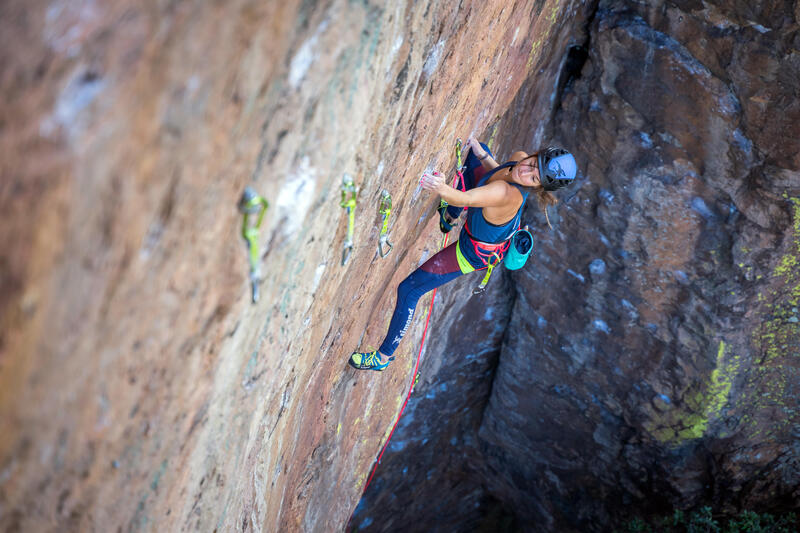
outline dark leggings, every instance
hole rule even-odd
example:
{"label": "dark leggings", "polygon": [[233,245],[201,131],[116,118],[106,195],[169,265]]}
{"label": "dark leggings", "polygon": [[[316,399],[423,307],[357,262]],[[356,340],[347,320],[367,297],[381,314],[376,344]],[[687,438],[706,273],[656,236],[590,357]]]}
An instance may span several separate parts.
{"label": "dark leggings", "polygon": [[379,350],[383,354],[392,355],[402,339],[412,321],[418,301],[425,293],[446,283],[462,275],[456,256],[456,247],[459,242],[455,242],[432,257],[399,284],[397,291],[397,301],[388,332]]}

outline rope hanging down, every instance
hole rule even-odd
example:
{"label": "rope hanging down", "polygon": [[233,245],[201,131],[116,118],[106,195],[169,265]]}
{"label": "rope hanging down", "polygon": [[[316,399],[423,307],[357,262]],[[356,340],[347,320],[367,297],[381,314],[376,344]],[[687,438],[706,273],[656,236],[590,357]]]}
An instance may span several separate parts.
{"label": "rope hanging down", "polygon": [[[365,486],[362,494],[365,493],[371,482],[382,459],[382,457],[387,447],[405,409],[416,385],[419,377],[418,372],[421,356],[425,342],[430,319],[431,317],[437,289],[434,289],[432,295],[426,319],[419,350],[413,371],[411,383],[408,393],[400,410],[393,426],[380,452]],[[462,143],[460,139],[457,139],[455,151],[457,159],[456,177],[454,178],[453,187],[456,187],[460,178],[463,186],[464,182],[462,173],[461,152]],[[443,240],[441,250],[446,247],[449,234],[445,234]]]}

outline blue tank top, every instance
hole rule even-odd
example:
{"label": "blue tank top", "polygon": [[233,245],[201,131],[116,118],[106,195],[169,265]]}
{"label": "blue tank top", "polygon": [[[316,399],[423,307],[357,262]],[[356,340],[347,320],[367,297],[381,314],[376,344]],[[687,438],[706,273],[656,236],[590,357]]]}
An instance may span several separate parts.
{"label": "blue tank top", "polygon": [[[482,208],[472,207],[468,208],[466,222],[459,236],[459,247],[463,255],[475,269],[485,266],[483,262],[477,255],[471,245],[460,246],[463,244],[467,244],[471,235],[473,240],[488,243],[501,243],[509,239],[520,225],[522,208],[527,200],[528,193],[523,186],[515,183],[508,183],[518,188],[522,195],[523,201],[515,216],[510,220],[502,225],[498,225],[488,222],[483,215]],[[497,167],[486,173],[475,186],[478,187],[484,185],[494,174],[502,169],[511,167],[518,162],[511,161]]]}

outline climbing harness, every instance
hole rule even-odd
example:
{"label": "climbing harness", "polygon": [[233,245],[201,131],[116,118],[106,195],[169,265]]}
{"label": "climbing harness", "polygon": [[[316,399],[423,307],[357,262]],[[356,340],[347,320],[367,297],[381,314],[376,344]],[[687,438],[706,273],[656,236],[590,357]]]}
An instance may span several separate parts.
{"label": "climbing harness", "polygon": [[342,261],[342,267],[346,264],[351,254],[353,246],[353,240],[357,191],[352,178],[348,173],[344,173],[341,189],[341,197],[340,206],[346,209],[348,217],[348,225],[347,236],[343,246]]}
{"label": "climbing harness", "polygon": [[388,240],[388,224],[391,213],[392,203],[391,195],[387,190],[383,190],[380,197],[379,212],[382,217],[382,225],[378,245],[379,257],[384,258],[391,252],[393,245]]}
{"label": "climbing harness", "polygon": [[472,292],[475,295],[483,293],[487,285],[494,268],[503,260],[506,252],[509,248],[511,238],[501,243],[485,243],[480,241],[474,240],[467,230],[469,240],[473,247],[476,254],[487,267],[486,273],[478,287],[474,288]]}
{"label": "climbing harness", "polygon": [[487,271],[479,286],[473,289],[473,294],[483,293],[495,266],[502,261],[508,270],[517,270],[524,266],[532,250],[533,244],[533,238],[527,227],[517,229],[509,238],[501,243],[486,243],[474,240],[467,226],[467,234],[476,254],[487,266]]}
{"label": "climbing harness", "polygon": [[[238,211],[243,214],[242,231],[242,236],[247,243],[249,254],[250,272],[249,276],[252,284],[252,302],[257,303],[259,296],[259,287],[260,275],[259,258],[260,256],[258,244],[259,230],[267,209],[269,205],[267,201],[256,193],[251,187],[247,186],[243,192],[238,204]],[[250,225],[250,215],[258,215],[255,224]]]}
{"label": "climbing harness", "polygon": [[467,222],[464,228],[469,242],[472,246],[475,254],[487,267],[487,271],[479,286],[473,289],[472,293],[476,295],[484,292],[494,268],[503,260],[506,253],[509,248],[513,236],[520,229],[517,228],[512,236],[505,240],[499,243],[488,243],[480,241],[474,238],[471,233]]}

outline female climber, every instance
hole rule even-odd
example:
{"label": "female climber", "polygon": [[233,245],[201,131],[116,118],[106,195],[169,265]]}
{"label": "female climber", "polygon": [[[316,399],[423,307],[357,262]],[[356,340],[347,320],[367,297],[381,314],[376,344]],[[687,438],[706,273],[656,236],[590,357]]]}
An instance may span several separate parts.
{"label": "female climber", "polygon": [[439,209],[440,229],[446,234],[463,211],[463,207],[467,207],[467,218],[458,240],[436,254],[400,283],[397,290],[397,302],[386,337],[378,350],[367,352],[354,352],[348,363],[358,370],[384,370],[394,358],[393,354],[412,321],[417,303],[423,294],[466,273],[488,268],[490,262],[495,264],[502,260],[513,234],[519,229],[522,209],[529,192],[537,193],[539,205],[545,207],[557,204],[557,200],[552,192],[573,182],[578,171],[574,157],[565,150],[551,147],[531,155],[521,151],[512,154],[511,161],[498,165],[487,146],[470,138],[468,142],[469,151],[463,175],[466,192],[446,185],[444,176],[426,173],[420,181],[421,186],[440,195],[449,206]]}

